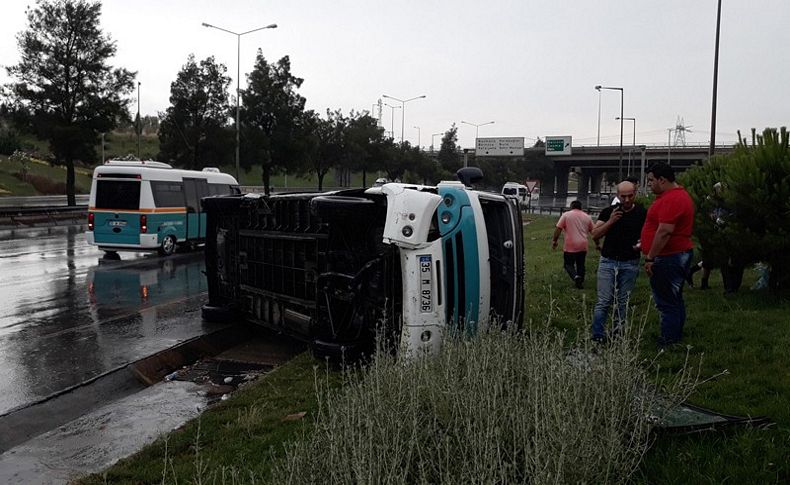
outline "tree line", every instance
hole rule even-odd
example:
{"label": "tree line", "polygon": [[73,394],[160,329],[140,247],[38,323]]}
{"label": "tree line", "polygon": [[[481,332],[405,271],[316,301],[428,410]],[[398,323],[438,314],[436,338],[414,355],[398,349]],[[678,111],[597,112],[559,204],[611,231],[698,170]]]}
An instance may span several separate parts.
{"label": "tree line", "polygon": [[[226,66],[211,57],[199,61],[191,54],[170,86],[170,106],[157,117],[131,118],[128,107],[133,101],[136,73],[109,65],[116,52],[116,42],[100,28],[101,2],[85,0],[40,0],[26,11],[28,27],[16,36],[21,61],[6,70],[13,81],[5,86],[1,116],[18,130],[29,133],[49,142],[52,164],[66,166],[66,193],[69,205],[74,205],[74,162],[98,163],[96,149],[100,135],[118,128],[157,132],[160,145],[158,159],[188,169],[231,164],[235,159],[235,101],[229,94],[230,79]],[[320,191],[330,170],[335,173],[341,185],[349,185],[351,173],[361,173],[364,186],[371,172],[384,172],[388,179],[429,184],[452,177],[462,165],[455,124],[445,132],[438,155],[428,154],[407,142],[396,143],[368,112],[331,110],[321,113],[305,108],[306,100],[298,91],[304,80],[293,73],[288,55],[272,63],[258,50],[252,70],[246,75],[248,87],[240,92],[240,166],[247,170],[260,165],[263,185],[268,189],[272,175],[282,173],[300,175],[315,174]],[[472,163],[491,173],[486,179],[491,186],[499,186],[505,181],[544,176],[552,166],[543,156],[530,159],[472,159]],[[1,128],[8,132],[7,122]]]}

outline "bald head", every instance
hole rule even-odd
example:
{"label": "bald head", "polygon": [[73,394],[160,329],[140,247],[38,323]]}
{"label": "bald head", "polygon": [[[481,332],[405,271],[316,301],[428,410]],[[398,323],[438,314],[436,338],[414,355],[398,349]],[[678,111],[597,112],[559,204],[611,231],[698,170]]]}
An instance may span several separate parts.
{"label": "bald head", "polygon": [[623,181],[617,185],[617,196],[621,203],[624,210],[629,210],[633,207],[635,199],[636,193],[636,185],[629,181]]}
{"label": "bald head", "polygon": [[617,189],[618,197],[622,194],[624,193],[631,192],[635,192],[636,188],[635,184],[629,181],[623,181],[617,185]]}

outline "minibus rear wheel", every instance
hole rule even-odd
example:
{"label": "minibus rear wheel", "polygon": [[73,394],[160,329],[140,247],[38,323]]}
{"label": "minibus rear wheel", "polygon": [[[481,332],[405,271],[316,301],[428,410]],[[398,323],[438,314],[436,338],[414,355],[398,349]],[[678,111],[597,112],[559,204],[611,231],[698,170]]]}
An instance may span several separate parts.
{"label": "minibus rear wheel", "polygon": [[162,241],[158,250],[159,254],[164,256],[168,256],[174,253],[176,249],[176,238],[172,235],[167,235]]}

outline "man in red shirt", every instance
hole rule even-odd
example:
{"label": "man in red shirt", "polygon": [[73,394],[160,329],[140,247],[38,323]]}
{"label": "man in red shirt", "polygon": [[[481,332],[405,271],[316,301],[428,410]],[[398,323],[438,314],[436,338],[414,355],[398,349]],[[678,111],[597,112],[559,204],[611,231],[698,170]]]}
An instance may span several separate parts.
{"label": "man in red shirt", "polygon": [[676,183],[672,167],[660,161],[647,170],[647,183],[657,198],[649,208],[641,234],[641,250],[645,254],[644,267],[649,277],[655,303],[660,314],[661,336],[658,342],[660,346],[680,342],[686,317],[685,305],[682,296],[685,278],[692,258],[693,246],[691,238],[693,228],[694,208],[693,202],[683,187]]}
{"label": "man in red shirt", "polygon": [[552,249],[557,249],[559,235],[565,230],[563,249],[564,263],[564,269],[574,281],[576,288],[582,289],[585,275],[585,262],[588,246],[588,237],[593,228],[593,222],[589,215],[581,210],[581,203],[575,199],[571,204],[571,210],[562,214],[556,226],[552,241]]}

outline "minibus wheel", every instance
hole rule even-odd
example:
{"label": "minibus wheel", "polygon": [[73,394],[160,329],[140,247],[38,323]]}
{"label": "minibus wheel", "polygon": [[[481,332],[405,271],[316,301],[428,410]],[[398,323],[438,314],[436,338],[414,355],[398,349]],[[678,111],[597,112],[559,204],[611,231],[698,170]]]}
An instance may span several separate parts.
{"label": "minibus wheel", "polygon": [[176,248],[176,238],[172,235],[167,235],[162,241],[159,248],[158,252],[162,255],[166,256],[174,253]]}

